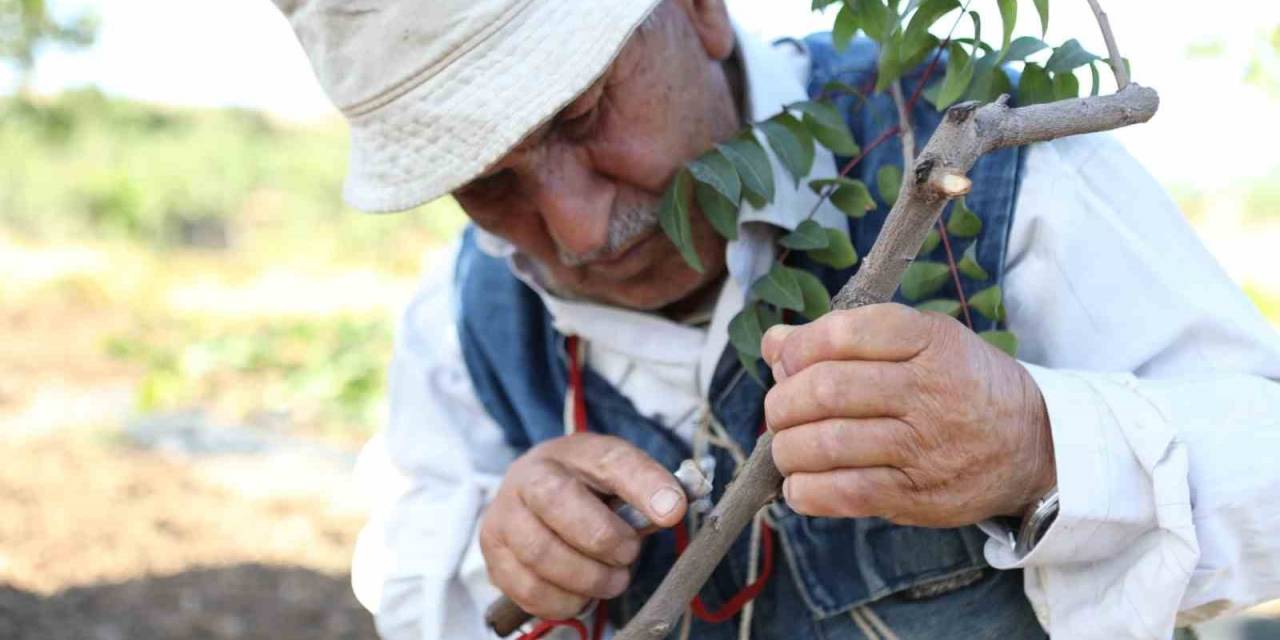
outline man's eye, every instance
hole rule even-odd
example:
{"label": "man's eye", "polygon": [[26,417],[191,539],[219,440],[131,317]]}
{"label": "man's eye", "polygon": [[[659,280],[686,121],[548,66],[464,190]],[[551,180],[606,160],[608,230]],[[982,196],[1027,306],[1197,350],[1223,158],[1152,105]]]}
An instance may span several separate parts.
{"label": "man's eye", "polygon": [[515,173],[509,169],[504,169],[494,174],[476,179],[459,190],[455,195],[460,198],[486,201],[499,199],[508,194],[514,187]]}
{"label": "man's eye", "polygon": [[573,141],[579,141],[591,136],[595,131],[598,121],[599,108],[592,108],[584,113],[561,121],[557,124],[557,130],[566,138]]}

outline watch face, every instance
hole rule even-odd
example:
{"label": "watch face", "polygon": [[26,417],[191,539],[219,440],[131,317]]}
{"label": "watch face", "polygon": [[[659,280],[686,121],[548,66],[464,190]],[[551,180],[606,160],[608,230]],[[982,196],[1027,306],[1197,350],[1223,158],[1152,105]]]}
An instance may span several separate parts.
{"label": "watch face", "polygon": [[1025,518],[1016,538],[1015,553],[1020,558],[1029,554],[1045,535],[1058,514],[1059,506],[1059,497],[1056,487],[1049,494],[1039,501]]}

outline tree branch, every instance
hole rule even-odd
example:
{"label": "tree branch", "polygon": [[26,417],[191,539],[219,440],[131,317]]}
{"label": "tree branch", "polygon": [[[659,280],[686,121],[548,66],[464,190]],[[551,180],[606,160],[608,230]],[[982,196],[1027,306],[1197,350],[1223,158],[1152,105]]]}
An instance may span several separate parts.
{"label": "tree branch", "polygon": [[907,103],[903,95],[899,81],[895,81],[891,85],[890,92],[898,113],[898,126],[902,148],[904,168],[913,166],[916,149],[916,141]]}
{"label": "tree branch", "polygon": [[1128,69],[1120,52],[1106,12],[1101,7],[1098,0],[1088,0],[1090,6],[1101,29],[1104,40],[1108,49],[1109,61],[1117,81],[1118,89],[1125,89],[1130,83]]}
{"label": "tree branch", "polygon": [[[1149,120],[1158,109],[1158,95],[1151,89],[1129,84],[1116,95],[1078,99],[1012,109],[1007,106],[1007,96],[992,104],[965,103],[951,107],[906,177],[901,194],[865,263],[833,300],[833,308],[843,310],[889,301],[924,240],[949,200],[968,192],[971,183],[966,174],[983,154],[996,150],[1085,133],[1105,131]],[[771,448],[772,434],[766,433],[759,439],[752,454],[729,489],[653,595],[615,640],[657,640],[666,636],[751,518],[778,497],[782,478],[773,462]]]}

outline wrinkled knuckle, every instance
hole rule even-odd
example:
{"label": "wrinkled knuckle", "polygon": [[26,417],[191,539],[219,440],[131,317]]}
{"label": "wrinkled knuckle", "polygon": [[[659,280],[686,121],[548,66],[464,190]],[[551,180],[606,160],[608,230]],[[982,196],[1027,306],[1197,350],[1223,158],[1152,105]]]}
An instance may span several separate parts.
{"label": "wrinkled knuckle", "polygon": [[837,468],[841,459],[841,452],[844,446],[845,430],[848,424],[846,420],[836,420],[818,431],[819,436],[813,439],[811,446],[816,449],[812,452],[826,463],[826,469]]}
{"label": "wrinkled knuckle", "polygon": [[481,521],[478,533],[478,541],[483,553],[488,555],[502,546],[502,542],[498,530],[498,526],[491,515],[487,514]]}
{"label": "wrinkled knuckle", "polygon": [[784,476],[788,475],[794,471],[795,465],[794,449],[795,445],[794,439],[796,435],[791,431],[784,431],[775,435],[771,444],[771,452],[775,465]]}
{"label": "wrinkled knuckle", "polygon": [[795,511],[803,515],[818,515],[818,504],[810,483],[804,481],[808,478],[802,476],[790,478],[791,486],[787,498],[788,505]]}
{"label": "wrinkled knuckle", "polygon": [[526,565],[535,566],[541,563],[547,556],[551,548],[551,537],[535,530],[531,529],[520,533],[511,548]]}
{"label": "wrinkled knuckle", "polygon": [[628,469],[633,469],[643,461],[637,449],[625,441],[617,438],[609,437],[609,441],[596,462],[600,471],[606,476],[615,474]]}
{"label": "wrinkled knuckle", "polygon": [[524,487],[524,497],[531,506],[541,509],[555,504],[570,489],[570,485],[573,481],[570,477],[558,470],[548,468],[539,473],[534,474],[530,477]]}
{"label": "wrinkled knuckle", "polygon": [[588,535],[586,541],[587,550],[594,556],[598,558],[606,558],[616,553],[617,549],[624,544],[624,540],[618,533],[615,527],[608,524],[601,523],[596,525]]}
{"label": "wrinkled knuckle", "polygon": [[824,415],[832,415],[839,410],[843,402],[844,394],[844,387],[843,380],[829,363],[823,363],[820,370],[815,371],[810,382],[810,386],[815,406],[819,408]]}
{"label": "wrinkled knuckle", "polygon": [[543,600],[544,594],[540,584],[532,575],[525,574],[518,578],[507,580],[505,593],[523,609],[535,615],[540,615],[540,610],[547,606]]}
{"label": "wrinkled knuckle", "polygon": [[610,571],[598,568],[593,568],[586,577],[586,592],[601,598],[608,598],[614,595],[611,590],[612,584],[612,575]]}
{"label": "wrinkled knuckle", "polygon": [[845,515],[852,517],[870,515],[870,505],[868,493],[862,483],[857,482],[846,476],[835,483],[835,489],[840,504]]}
{"label": "wrinkled knuckle", "polygon": [[825,324],[822,331],[818,333],[819,344],[827,349],[853,339],[857,334],[856,328],[859,321],[857,309],[856,310],[842,311],[831,314],[831,321]]}
{"label": "wrinkled knuckle", "polygon": [[785,404],[786,401],[782,383],[776,386],[767,393],[764,402],[764,415],[766,424],[771,430],[781,426],[781,422],[784,416]]}

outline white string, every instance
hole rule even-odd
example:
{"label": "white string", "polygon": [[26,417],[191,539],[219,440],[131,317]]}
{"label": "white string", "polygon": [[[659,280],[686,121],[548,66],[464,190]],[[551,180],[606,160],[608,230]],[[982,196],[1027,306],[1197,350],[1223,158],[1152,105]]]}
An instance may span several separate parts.
{"label": "white string", "polygon": [[865,618],[878,630],[885,640],[900,640],[893,631],[874,610],[869,607],[862,607],[862,612]]}
{"label": "white string", "polygon": [[850,616],[859,629],[868,640],[881,640],[878,633],[859,615],[866,607],[860,607],[852,610]]}
{"label": "white string", "polygon": [[[759,513],[753,519],[751,532],[747,584],[754,584],[759,577],[761,540],[763,523],[763,519]],[[745,604],[741,612],[740,627],[738,636],[739,640],[750,640],[751,634],[751,627],[754,609],[754,599]]]}

